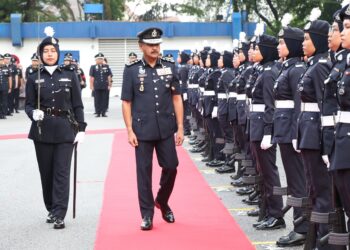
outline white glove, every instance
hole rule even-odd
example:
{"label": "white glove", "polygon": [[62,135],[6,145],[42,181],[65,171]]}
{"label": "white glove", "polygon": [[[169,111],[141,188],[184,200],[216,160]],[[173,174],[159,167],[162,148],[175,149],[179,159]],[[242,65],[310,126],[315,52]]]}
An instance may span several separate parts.
{"label": "white glove", "polygon": [[271,144],[271,135],[264,135],[263,139],[260,146],[261,146],[261,149],[266,150],[273,146],[273,144]]}
{"label": "white glove", "polygon": [[40,121],[38,120],[42,121],[44,117],[44,112],[42,110],[36,109],[34,110],[33,111],[32,116],[34,121]]}
{"label": "white glove", "polygon": [[73,144],[77,143],[78,145],[84,142],[85,134],[85,132],[78,132],[74,140]]}
{"label": "white glove", "polygon": [[330,164],[328,155],[322,155],[322,158],[327,167],[328,169],[330,165]]}
{"label": "white glove", "polygon": [[183,93],[183,100],[186,101],[188,99],[187,94],[188,93]]}
{"label": "white glove", "polygon": [[218,107],[216,106],[214,106],[212,113],[212,118],[216,118],[218,114]]}
{"label": "white glove", "polygon": [[297,149],[297,140],[295,139],[293,139],[292,142],[293,147],[296,152],[298,153],[302,152],[301,151]]}

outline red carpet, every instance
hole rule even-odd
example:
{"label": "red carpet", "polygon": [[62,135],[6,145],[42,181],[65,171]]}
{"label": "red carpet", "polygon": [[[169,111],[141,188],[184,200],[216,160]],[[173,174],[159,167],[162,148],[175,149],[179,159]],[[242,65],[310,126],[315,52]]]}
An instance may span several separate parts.
{"label": "red carpet", "polygon": [[[180,162],[175,188],[169,203],[175,215],[176,220],[175,224],[169,224],[162,220],[159,209],[155,209],[154,226],[152,231],[143,231],[139,230],[141,219],[138,205],[136,183],[136,172],[134,150],[127,142],[127,135],[118,131],[114,138],[111,161],[105,185],[104,198],[95,245],[95,250],[106,250],[110,249],[117,250],[193,250],[197,249],[204,250],[227,250],[237,249],[242,250],[255,249],[229,213],[203,178],[183,148],[178,147],[178,154]],[[154,195],[158,189],[160,169],[154,157],[153,179]]]}

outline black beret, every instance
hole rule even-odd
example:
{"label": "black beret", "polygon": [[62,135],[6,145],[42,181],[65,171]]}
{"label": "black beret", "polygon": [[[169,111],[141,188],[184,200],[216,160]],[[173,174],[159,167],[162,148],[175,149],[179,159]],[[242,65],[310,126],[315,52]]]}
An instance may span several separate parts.
{"label": "black beret", "polygon": [[258,37],[257,38],[256,44],[260,46],[275,48],[278,46],[278,40],[274,37],[267,35],[263,34]]}
{"label": "black beret", "polygon": [[129,55],[129,57],[133,56],[137,58],[137,54],[134,52],[130,52]]}
{"label": "black beret", "polygon": [[344,19],[350,19],[350,6],[349,4],[345,6],[340,10],[339,16],[341,21],[344,21]]}
{"label": "black beret", "polygon": [[248,51],[250,49],[250,45],[248,43],[244,42],[239,42],[239,47],[238,45],[239,50],[244,51]]}
{"label": "black beret", "polygon": [[99,53],[95,55],[95,59],[104,59],[104,54],[100,52],[101,53]]}
{"label": "black beret", "polygon": [[38,53],[33,53],[33,56],[32,54],[31,60],[39,60],[39,58],[37,54]]}
{"label": "black beret", "polygon": [[304,39],[304,33],[301,29],[288,26],[287,27],[283,27],[278,34],[279,38],[285,39],[284,38],[296,40],[301,41],[305,40]]}
{"label": "black beret", "polygon": [[139,38],[139,42],[145,43],[148,44],[159,44],[162,42],[162,38],[161,37],[163,33],[163,32],[160,28],[152,27],[153,28],[148,28],[138,33],[137,36]]}
{"label": "black beret", "polygon": [[183,52],[179,53],[179,55],[181,59],[181,63],[187,63],[190,59],[190,55],[188,55],[185,51],[181,51]]}
{"label": "black beret", "polygon": [[330,26],[328,22],[323,20],[314,20],[316,21],[309,22],[304,28],[304,32],[308,33],[312,33],[314,34],[323,36],[328,37],[329,29]]}

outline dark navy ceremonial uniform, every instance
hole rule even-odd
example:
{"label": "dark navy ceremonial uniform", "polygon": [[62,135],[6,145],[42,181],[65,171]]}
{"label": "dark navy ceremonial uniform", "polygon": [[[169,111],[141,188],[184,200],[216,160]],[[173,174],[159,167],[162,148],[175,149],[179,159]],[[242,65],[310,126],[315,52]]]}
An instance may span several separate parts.
{"label": "dark navy ceremonial uniform", "polygon": [[5,118],[5,117],[8,112],[8,98],[9,86],[9,82],[10,72],[7,66],[3,65],[4,66],[0,66],[0,118]]}
{"label": "dark navy ceremonial uniform", "polygon": [[183,100],[184,114],[184,129],[185,133],[190,133],[190,125],[189,121],[187,117],[190,116],[191,112],[188,99],[188,86],[189,72],[190,68],[189,65],[185,64],[181,64],[183,65],[179,65],[178,71],[179,73],[179,79],[181,90]]}
{"label": "dark navy ceremonial uniform", "polygon": [[[29,136],[34,142],[41,179],[45,205],[47,210],[55,216],[63,219],[66,214],[68,206],[69,194],[70,168],[73,149],[73,141],[78,131],[85,131],[86,124],[84,120],[83,105],[80,93],[79,83],[74,72],[63,69],[58,66],[51,76],[44,66],[40,68],[40,79],[38,79],[38,71],[28,75],[26,86],[26,103],[25,110],[28,116],[32,121]],[[38,90],[40,85],[40,108],[44,113],[44,119],[40,123],[38,129],[38,122],[33,120],[33,111],[38,108],[37,100]],[[40,127],[41,135],[39,132]]]}
{"label": "dark navy ceremonial uniform", "polygon": [[172,95],[181,95],[181,91],[177,72],[174,63],[170,62],[165,59],[159,59],[153,68],[143,59],[125,66],[123,77],[123,81],[121,99],[132,103],[132,128],[138,140],[138,145],[135,149],[136,155],[137,177],[139,201],[142,217],[149,217],[153,218],[154,212],[154,200],[152,190],[152,161],[154,148],[156,151],[159,164],[162,168],[162,175],[160,183],[160,189],[157,195],[157,200],[163,207],[168,205],[168,201],[173,188],[177,171],[178,161],[177,155],[175,147],[174,134],[177,130],[176,118],[173,104]]}
{"label": "dark navy ceremonial uniform", "polygon": [[252,88],[252,101],[250,107],[250,140],[252,144],[252,151],[256,159],[259,172],[263,174],[264,190],[264,197],[261,197],[266,200],[267,215],[276,218],[282,218],[282,211],[283,202],[281,197],[273,195],[273,186],[281,187],[278,170],[276,164],[276,146],[275,144],[266,150],[261,149],[261,142],[264,136],[272,135],[274,108],[273,87],[278,74],[278,70],[274,62],[267,62],[259,67],[259,74]]}
{"label": "dark navy ceremonial uniform", "polygon": [[[283,165],[285,170],[288,188],[288,194],[293,197],[300,198],[307,197],[305,174],[302,159],[299,153],[297,153],[293,147],[292,140],[296,140],[297,134],[297,120],[300,113],[300,96],[297,90],[299,81],[305,70],[305,65],[298,57],[287,59],[282,65],[282,69],[275,83],[274,88],[275,107],[272,142],[279,144]],[[294,226],[294,232],[305,234],[308,229],[308,225],[307,221],[304,221]],[[295,207],[293,210],[293,216],[294,220],[302,216],[302,209]]]}
{"label": "dark navy ceremonial uniform", "polygon": [[15,64],[10,64],[6,67],[8,67],[10,75],[12,78],[12,86],[11,91],[8,95],[8,113],[10,114],[14,112],[15,104],[15,97],[17,93],[18,87],[16,84],[17,68]]}
{"label": "dark navy ceremonial uniform", "polygon": [[107,64],[97,64],[91,66],[89,75],[93,77],[94,77],[94,84],[93,82],[94,90],[95,110],[98,116],[99,115],[103,114],[102,115],[106,113],[108,108],[109,91],[108,89],[109,85],[109,81],[108,80],[109,76],[112,76],[111,70]]}
{"label": "dark navy ceremonial uniform", "polygon": [[[313,211],[324,213],[330,212],[332,207],[331,184],[331,180],[325,164],[322,159],[321,152],[321,117],[320,112],[322,108],[324,82],[327,78],[331,69],[331,63],[328,59],[328,52],[324,53],[320,53],[308,59],[307,68],[298,85],[298,89],[301,97],[301,112],[298,121],[298,146],[301,151],[301,155],[303,160],[306,176],[307,192],[312,201],[312,207]],[[318,227],[318,239],[328,233],[328,224],[320,224]]]}

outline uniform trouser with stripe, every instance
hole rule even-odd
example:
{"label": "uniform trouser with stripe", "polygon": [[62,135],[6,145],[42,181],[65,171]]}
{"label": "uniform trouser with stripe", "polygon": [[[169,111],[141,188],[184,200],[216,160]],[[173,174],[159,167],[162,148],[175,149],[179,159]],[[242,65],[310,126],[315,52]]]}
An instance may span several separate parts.
{"label": "uniform trouser with stripe", "polygon": [[[288,194],[296,198],[300,198],[307,197],[306,183],[306,179],[302,160],[301,155],[294,150],[292,143],[280,143],[279,146],[282,160],[286,176],[287,183],[288,189]],[[308,221],[304,220],[303,222],[296,226],[294,226],[294,231],[298,233],[307,233],[308,229]],[[302,216],[303,210],[302,208],[293,207],[293,219],[295,220]]]}
{"label": "uniform trouser with stripe", "polygon": [[270,216],[276,218],[280,218],[283,216],[282,212],[283,202],[282,197],[273,195],[273,186],[281,187],[280,181],[279,174],[276,164],[276,145],[271,146],[268,150],[264,150],[260,148],[261,141],[255,141],[251,143],[252,147],[252,152],[256,160],[257,168],[261,174],[263,178],[264,190],[262,199],[265,199],[266,203],[266,212],[267,216]]}
{"label": "uniform trouser with stripe", "polygon": [[160,182],[160,188],[157,195],[157,201],[161,204],[162,208],[167,208],[169,199],[173,189],[177,172],[178,160],[175,145],[174,135],[165,139],[153,141],[138,141],[138,147],[135,148],[137,173],[138,199],[142,218],[146,216],[153,218],[154,212],[154,198],[152,188],[152,179],[153,151],[155,149],[159,165],[162,167],[162,170]]}
{"label": "uniform trouser with stripe", "polygon": [[103,114],[107,111],[108,107],[109,92],[108,89],[96,89],[94,90],[95,106],[95,110],[97,114]]}
{"label": "uniform trouser with stripe", "polygon": [[[332,193],[331,178],[326,166],[322,159],[320,150],[301,149],[301,154],[303,162],[306,178],[307,189],[308,195],[312,201],[312,210],[316,212],[327,213],[332,212]],[[320,239],[324,236],[329,233],[329,225],[325,224],[316,224],[317,234],[317,239]],[[318,249],[334,249],[327,244],[324,246],[318,246]]]}
{"label": "uniform trouser with stripe", "polygon": [[55,144],[51,143],[46,143],[34,142],[41,180],[44,202],[47,210],[52,213],[56,217],[65,218],[68,207],[69,195],[70,177],[71,161],[73,150],[73,143],[59,143]]}
{"label": "uniform trouser with stripe", "polygon": [[245,139],[244,132],[241,127],[241,126],[236,123],[236,121],[235,121],[231,123],[233,124],[232,125],[234,133],[234,138],[235,144],[240,150],[244,150],[245,144]]}
{"label": "uniform trouser with stripe", "polygon": [[222,157],[221,153],[219,152],[223,149],[224,145],[223,143],[217,143],[217,139],[223,138],[223,134],[218,120],[217,118],[206,117],[205,119],[207,126],[209,134],[210,141],[212,146],[212,151],[214,158],[215,159],[220,160]]}

